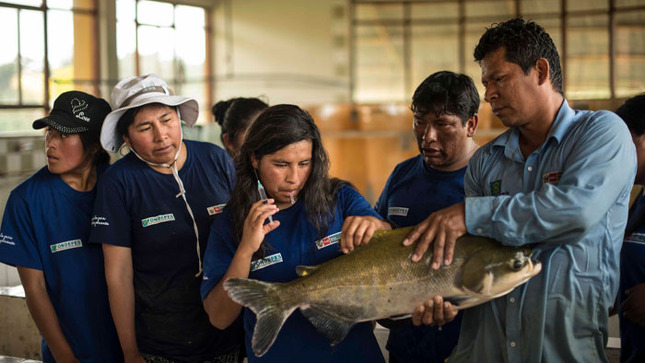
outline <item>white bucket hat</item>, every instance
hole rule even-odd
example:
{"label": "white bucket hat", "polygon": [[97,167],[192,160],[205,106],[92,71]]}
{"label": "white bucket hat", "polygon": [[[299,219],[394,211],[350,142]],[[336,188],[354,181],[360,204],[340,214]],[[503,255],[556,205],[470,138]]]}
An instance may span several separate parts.
{"label": "white bucket hat", "polygon": [[169,106],[177,106],[182,119],[189,126],[193,126],[198,118],[199,110],[197,101],[192,98],[174,95],[165,82],[155,74],[151,74],[138,77],[137,76],[126,78],[117,83],[114,87],[111,94],[111,98],[114,110],[107,115],[103,124],[100,137],[101,144],[105,150],[116,153],[123,143],[123,139],[117,132],[117,125],[119,120],[127,110],[152,103],[160,103]]}

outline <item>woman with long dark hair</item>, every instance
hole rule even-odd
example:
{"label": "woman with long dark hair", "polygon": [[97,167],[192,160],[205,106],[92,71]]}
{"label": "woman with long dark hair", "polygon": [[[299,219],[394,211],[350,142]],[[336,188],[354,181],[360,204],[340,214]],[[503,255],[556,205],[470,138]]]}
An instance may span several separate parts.
{"label": "woman with long dark hair", "polygon": [[[390,229],[390,225],[380,219],[363,197],[346,182],[330,178],[328,172],[328,159],[319,131],[310,115],[295,105],[276,105],[265,110],[252,125],[248,132],[237,161],[237,183],[224,214],[213,223],[204,260],[204,279],[202,283],[202,296],[212,324],[222,330],[234,322],[242,310],[241,306],[230,299],[222,287],[224,280],[233,277],[244,277],[273,282],[285,282],[296,279],[296,265],[317,265],[340,255],[341,230],[344,238],[351,240],[350,246],[359,245],[377,229]],[[370,324],[362,323],[353,328],[345,339],[332,348],[328,339],[314,328],[300,312],[295,312],[286,321],[272,347],[261,359],[267,361],[307,360],[309,356],[318,361],[331,361],[346,360],[375,362],[383,359]],[[250,310],[244,309],[247,353],[250,361],[258,360],[249,349],[256,319]],[[267,199],[259,193],[258,188],[265,189]],[[366,218],[354,219],[350,216],[370,216]]]}

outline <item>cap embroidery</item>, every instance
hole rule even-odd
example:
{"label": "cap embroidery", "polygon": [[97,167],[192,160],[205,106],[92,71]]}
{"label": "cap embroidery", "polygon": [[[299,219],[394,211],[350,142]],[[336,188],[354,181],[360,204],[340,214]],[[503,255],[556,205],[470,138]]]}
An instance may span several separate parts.
{"label": "cap embroidery", "polygon": [[90,118],[86,116],[85,115],[84,110],[88,108],[88,104],[84,100],[80,100],[77,98],[73,98],[71,102],[71,105],[72,111],[76,118],[80,119],[87,122],[90,122]]}

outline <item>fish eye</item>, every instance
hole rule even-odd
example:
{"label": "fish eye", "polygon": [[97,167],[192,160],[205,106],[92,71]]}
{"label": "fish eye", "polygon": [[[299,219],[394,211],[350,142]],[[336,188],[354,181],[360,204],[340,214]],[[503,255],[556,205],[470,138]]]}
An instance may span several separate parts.
{"label": "fish eye", "polygon": [[519,259],[514,259],[512,263],[512,268],[514,271],[518,271],[525,265],[524,261]]}

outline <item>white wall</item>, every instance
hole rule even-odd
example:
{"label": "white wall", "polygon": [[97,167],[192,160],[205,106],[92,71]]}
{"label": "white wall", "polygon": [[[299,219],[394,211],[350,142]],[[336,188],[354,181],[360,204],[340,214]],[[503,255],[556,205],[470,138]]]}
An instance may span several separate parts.
{"label": "white wall", "polygon": [[20,282],[16,267],[7,265],[0,263],[0,287],[7,286],[15,286],[20,285]]}
{"label": "white wall", "polygon": [[346,0],[285,0],[270,2],[259,0],[231,1],[220,1],[214,12],[213,22],[214,36],[214,68],[216,76],[216,100],[239,96],[267,96],[270,104],[282,103],[317,104],[328,102],[348,102],[349,96],[348,5]]}

